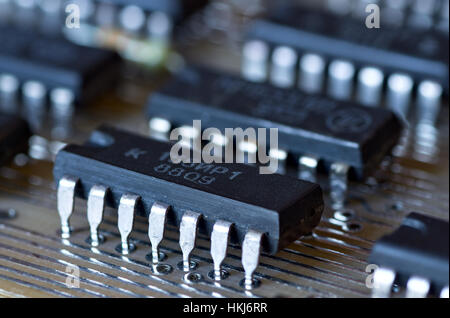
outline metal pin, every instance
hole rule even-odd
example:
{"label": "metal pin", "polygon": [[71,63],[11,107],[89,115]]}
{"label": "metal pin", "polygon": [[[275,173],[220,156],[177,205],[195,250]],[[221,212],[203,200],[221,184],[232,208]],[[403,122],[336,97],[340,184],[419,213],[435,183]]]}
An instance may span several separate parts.
{"label": "metal pin", "polygon": [[434,125],[439,114],[440,109],[441,105],[442,86],[438,83],[433,81],[428,80],[424,80],[418,85],[417,94],[417,121],[420,123],[426,123]]}
{"label": "metal pin", "polygon": [[167,213],[169,209],[169,205],[164,204],[162,203],[156,202],[152,205],[148,221],[149,222],[148,235],[151,243],[152,249],[152,259],[153,263],[159,263],[159,245],[162,240],[164,235],[165,225]]}
{"label": "metal pin", "polygon": [[306,180],[312,182],[316,182],[317,167],[319,160],[317,157],[311,156],[301,156],[298,161],[298,178],[304,180]]}
{"label": "metal pin", "polygon": [[441,291],[440,296],[440,298],[449,298],[449,286],[444,287]]}
{"label": "metal pin", "polygon": [[102,221],[103,213],[105,207],[106,195],[108,191],[108,187],[101,185],[94,185],[90,190],[87,202],[87,214],[88,220],[90,227],[90,237],[92,246],[99,246],[99,237],[97,229],[101,222]]}
{"label": "metal pin", "polygon": [[277,160],[278,163],[276,171],[273,171],[274,173],[283,174],[286,172],[286,163],[288,155],[287,151],[277,148],[273,148],[269,150],[269,156],[274,159]]}
{"label": "metal pin", "polygon": [[395,73],[390,75],[387,82],[387,105],[390,109],[396,113],[402,118],[406,119],[410,102],[413,85],[413,81],[411,77],[405,74]]}
{"label": "metal pin", "polygon": [[426,279],[421,277],[415,276],[413,276],[408,279],[407,283],[406,292],[406,297],[409,298],[425,298],[427,295],[430,289],[430,284],[429,280]]}
{"label": "metal pin", "polygon": [[268,69],[269,49],[268,45],[264,41],[256,40],[252,40],[245,43],[243,47],[242,54],[241,75],[246,79],[250,81],[259,82],[267,81]]}
{"label": "metal pin", "polygon": [[173,26],[172,20],[165,12],[156,11],[151,13],[148,17],[147,22],[147,31],[150,38],[166,41],[171,37]]}
{"label": "metal pin", "polygon": [[146,19],[144,11],[140,7],[133,5],[129,5],[122,8],[119,13],[119,21],[121,26],[127,31],[133,33],[139,32],[143,27],[145,23],[145,19]]}
{"label": "metal pin", "polygon": [[239,163],[249,163],[253,164],[256,163],[257,154],[258,148],[257,144],[255,140],[244,140],[240,142],[239,142],[237,146],[236,161]]}
{"label": "metal pin", "polygon": [[35,81],[28,81],[23,84],[22,90],[24,109],[26,117],[28,120],[33,131],[37,131],[41,129],[43,123],[45,111],[46,103],[46,95],[47,91],[45,86],[41,82]]}
{"label": "metal pin", "polygon": [[19,80],[14,75],[8,74],[0,74],[0,109],[8,113],[17,113],[17,98],[19,87]]}
{"label": "metal pin", "polygon": [[224,147],[228,144],[229,141],[227,137],[221,133],[215,133],[209,136],[209,137],[212,143],[219,146]]}
{"label": "metal pin", "polygon": [[259,264],[259,260],[263,233],[253,230],[249,230],[246,234],[243,242],[242,249],[242,262],[244,269],[245,273],[244,284],[245,289],[252,289],[253,283],[253,274]]}
{"label": "metal pin", "polygon": [[128,237],[132,230],[135,211],[138,201],[140,197],[137,195],[125,193],[121,197],[118,209],[118,227],[121,237],[121,246],[122,254],[128,254],[130,250],[130,246],[128,242]]}
{"label": "metal pin", "polygon": [[156,139],[163,140],[168,140],[168,135],[170,131],[171,127],[171,123],[167,120],[163,118],[158,117],[154,117],[149,120],[149,135],[152,137]]}
{"label": "metal pin", "polygon": [[179,243],[182,251],[183,257],[183,271],[190,271],[190,255],[195,246],[197,231],[198,222],[201,216],[201,214],[191,211],[186,211],[183,216],[181,221],[180,228],[180,234]]}
{"label": "metal pin", "polygon": [[227,247],[228,243],[230,230],[232,225],[232,223],[225,221],[221,220],[217,220],[213,226],[213,230],[211,236],[211,255],[213,259],[214,265],[214,280],[221,280],[222,276],[221,265],[226,256]]}
{"label": "metal pin", "polygon": [[23,84],[22,92],[23,91],[24,102],[27,106],[35,108],[40,108],[44,106],[46,94],[46,87],[41,82],[37,81],[28,81]]}
{"label": "metal pin", "polygon": [[60,217],[61,223],[61,232],[62,238],[66,239],[70,237],[70,227],[69,220],[72,213],[73,213],[74,207],[75,190],[78,182],[78,178],[70,176],[63,176],[60,180],[58,185],[57,194],[57,209]]}
{"label": "metal pin", "polygon": [[289,47],[285,46],[278,46],[273,50],[271,62],[270,80],[272,84],[276,86],[285,88],[294,86],[296,75],[297,54],[295,50]]}
{"label": "metal pin", "polygon": [[75,97],[73,91],[67,88],[59,87],[61,88],[56,88],[51,91],[50,94],[51,109],[51,113],[54,118],[63,118],[72,117],[74,109],[74,105]]}
{"label": "metal pin", "polygon": [[62,139],[66,138],[70,134],[72,127],[72,119],[74,111],[74,104],[75,98],[74,94],[71,89],[63,88],[54,88],[50,93],[50,111],[53,121],[52,135],[57,138]]}
{"label": "metal pin", "polygon": [[373,276],[373,281],[372,298],[385,298],[390,296],[392,287],[396,276],[395,272],[391,269],[385,268],[380,267],[375,270]]}
{"label": "metal pin", "polygon": [[332,207],[337,210],[342,209],[344,206],[348,185],[348,176],[349,166],[344,163],[333,163],[331,166],[330,181],[330,185],[331,191],[330,195],[332,200]]}
{"label": "metal pin", "polygon": [[353,81],[355,73],[355,69],[354,65],[350,62],[343,60],[335,60],[330,63],[328,70],[327,93],[334,98],[339,100],[348,99],[352,96],[353,86]]}
{"label": "metal pin", "polygon": [[379,104],[381,96],[381,92],[383,84],[384,77],[383,73],[380,69],[373,67],[366,67],[361,69],[358,75],[358,79],[357,100],[362,104],[368,106],[375,106]]}
{"label": "metal pin", "polygon": [[323,81],[326,63],[323,57],[319,55],[315,54],[306,54],[301,57],[299,64],[299,87],[306,92],[311,93],[316,93],[321,91],[323,86]]}

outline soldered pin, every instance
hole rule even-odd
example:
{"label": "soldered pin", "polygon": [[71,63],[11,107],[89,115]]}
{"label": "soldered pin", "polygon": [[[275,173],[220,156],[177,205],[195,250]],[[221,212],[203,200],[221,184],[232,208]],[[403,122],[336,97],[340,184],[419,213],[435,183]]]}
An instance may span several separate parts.
{"label": "soldered pin", "polygon": [[242,56],[241,73],[244,78],[251,81],[258,82],[262,82],[266,80],[268,76],[269,47],[265,42],[257,40],[250,40],[244,44],[242,52]]}
{"label": "soldered pin", "polygon": [[279,46],[274,49],[272,53],[270,73],[270,81],[273,85],[284,88],[293,87],[295,83],[296,77],[296,68],[298,57],[297,53],[294,49],[287,46]]}
{"label": "soldered pin", "polygon": [[98,234],[98,227],[102,221],[108,187],[101,185],[94,185],[90,190],[87,202],[87,216],[90,228],[90,241],[91,245],[95,247],[99,245],[103,241],[103,237]]}
{"label": "soldered pin", "polygon": [[121,237],[121,243],[119,246],[122,254],[126,255],[135,249],[135,245],[128,242],[128,237],[132,230],[133,226],[134,216],[137,204],[140,198],[139,196],[133,194],[125,193],[121,197],[118,209],[118,227]]}

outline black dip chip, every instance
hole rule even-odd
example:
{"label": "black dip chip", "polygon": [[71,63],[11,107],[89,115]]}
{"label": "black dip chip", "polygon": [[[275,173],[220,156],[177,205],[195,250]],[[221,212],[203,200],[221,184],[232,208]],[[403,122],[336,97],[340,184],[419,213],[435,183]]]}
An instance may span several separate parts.
{"label": "black dip chip", "polygon": [[181,72],[159,91],[151,95],[148,102],[148,116],[166,119],[174,125],[192,125],[193,120],[201,120],[202,128],[215,127],[221,130],[228,128],[278,128],[279,147],[295,155],[312,155],[318,157],[328,163],[340,162],[352,167],[358,180],[363,178],[373,170],[397,142],[402,130],[401,122],[393,113],[385,109],[365,107],[349,102],[337,101],[325,96],[305,94],[297,89],[281,89],[265,84],[250,82],[240,78],[202,68],[189,67]]}

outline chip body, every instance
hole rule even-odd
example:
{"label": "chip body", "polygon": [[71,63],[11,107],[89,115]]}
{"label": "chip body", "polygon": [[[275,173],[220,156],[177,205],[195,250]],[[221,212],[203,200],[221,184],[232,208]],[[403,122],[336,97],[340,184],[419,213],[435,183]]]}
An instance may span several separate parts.
{"label": "chip body", "polygon": [[55,161],[54,175],[57,182],[66,175],[78,177],[80,181],[76,193],[80,197],[87,198],[92,187],[97,184],[101,184],[110,189],[106,201],[108,205],[117,208],[121,197],[124,193],[132,193],[139,196],[143,206],[137,209],[138,213],[148,215],[153,204],[160,201],[171,206],[172,214],[170,218],[172,224],[179,226],[184,212],[190,210],[203,214],[203,220],[198,227],[202,233],[210,234],[215,221],[221,219],[232,223],[235,229],[235,236],[232,241],[241,244],[248,229],[252,229],[266,234],[267,241],[264,250],[269,253],[274,253],[300,236],[309,233],[319,221],[323,208],[322,193],[319,185],[276,174],[263,175],[259,173],[257,168],[242,164],[172,163],[169,156],[171,144],[144,138],[110,128],[102,127],[94,133],[89,141],[83,146],[69,145],[59,152]]}
{"label": "chip body", "polygon": [[0,31],[0,73],[12,74],[21,82],[32,80],[40,82],[49,90],[55,88],[62,88],[69,89],[74,95],[77,102],[82,103],[87,102],[96,97],[116,81],[121,59],[116,53],[103,49],[80,46],[62,38],[52,38],[37,34],[35,32],[7,27],[3,27]]}
{"label": "chip body", "polygon": [[417,277],[428,282],[430,292],[439,295],[439,292],[449,284],[449,223],[444,221],[417,213],[410,213],[403,221],[400,227],[390,234],[385,236],[378,240],[373,248],[369,261],[382,267],[394,271],[396,275],[396,281],[402,286],[407,286],[409,280],[413,277]]}
{"label": "chip body", "polygon": [[353,168],[358,178],[362,178],[378,165],[381,160],[397,142],[402,129],[401,123],[393,113],[383,109],[362,107],[354,103],[337,101],[321,95],[309,95],[293,89],[281,89],[265,84],[250,82],[233,76],[204,69],[191,67],[184,70],[157,92],[151,95],[148,104],[148,117],[164,118],[175,125],[192,125],[192,120],[201,120],[202,128],[213,127],[223,130],[227,128],[278,128],[279,147],[297,155],[312,155],[330,163],[335,162],[342,162]]}

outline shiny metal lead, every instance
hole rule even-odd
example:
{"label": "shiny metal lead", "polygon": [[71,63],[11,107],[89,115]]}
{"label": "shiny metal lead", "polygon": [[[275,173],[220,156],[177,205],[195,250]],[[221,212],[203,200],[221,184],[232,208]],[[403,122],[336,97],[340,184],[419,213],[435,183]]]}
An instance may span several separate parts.
{"label": "shiny metal lead", "polygon": [[308,53],[304,55],[300,58],[299,67],[299,88],[306,92],[311,93],[317,93],[322,90],[325,70],[326,63],[323,57],[317,54]]}
{"label": "shiny metal lead", "polygon": [[55,138],[62,139],[67,138],[70,134],[72,130],[72,120],[75,109],[74,105],[75,101],[75,96],[72,90],[66,88],[60,87],[53,89],[50,93],[50,113],[53,121],[52,134]]}
{"label": "shiny metal lead", "polygon": [[406,292],[406,297],[409,298],[425,298],[429,292],[430,288],[430,284],[429,280],[426,279],[421,277],[415,276],[413,276],[408,279],[407,283]]}
{"label": "shiny metal lead", "polygon": [[329,64],[328,71],[327,91],[328,95],[336,99],[343,100],[351,98],[353,89],[353,82],[355,74],[355,67],[351,62],[343,60],[334,60]]}
{"label": "shiny metal lead", "polygon": [[17,113],[17,102],[19,87],[20,83],[16,76],[11,74],[3,73],[0,76],[0,110],[1,110],[7,113]]}
{"label": "shiny metal lead", "polygon": [[28,81],[23,84],[22,89],[22,101],[25,108],[25,114],[27,119],[30,124],[32,130],[37,131],[42,128],[46,107],[46,98],[47,90],[45,86],[41,82],[37,81]]}
{"label": "shiny metal lead", "polygon": [[273,148],[269,150],[269,157],[273,158],[272,162],[276,160],[277,164],[277,170],[273,169],[273,173],[284,174],[286,171],[287,160],[288,156],[288,152],[282,149],[277,148]]}
{"label": "shiny metal lead", "polygon": [[132,230],[133,226],[134,217],[137,204],[140,197],[137,195],[125,193],[121,197],[118,209],[118,227],[121,237],[121,250],[122,254],[127,255],[130,251],[134,249],[134,246],[129,244],[128,237]]}
{"label": "shiny metal lead", "polygon": [[120,10],[119,15],[119,21],[121,26],[127,31],[131,33],[138,33],[143,27],[145,23],[146,17],[144,11],[140,7],[133,5],[127,5]]}
{"label": "shiny metal lead", "polygon": [[213,226],[213,230],[211,236],[211,255],[213,259],[214,265],[214,280],[222,280],[222,274],[221,265],[226,256],[226,254],[228,243],[230,231],[232,223],[222,220],[217,220]]}
{"label": "shiny metal lead", "polygon": [[402,118],[407,118],[408,108],[410,103],[413,85],[413,79],[408,75],[399,73],[395,73],[390,75],[387,81],[387,107],[396,113]]}
{"label": "shiny metal lead", "polygon": [[333,209],[338,210],[344,208],[348,185],[348,173],[350,168],[347,164],[343,163],[332,163],[330,170],[330,186],[331,190],[330,195],[332,201],[332,205]]}
{"label": "shiny metal lead", "polygon": [[61,234],[62,238],[66,239],[70,237],[70,228],[69,219],[73,212],[74,208],[75,189],[78,183],[78,178],[70,176],[64,176],[59,182],[57,192],[57,209],[60,217],[61,227]]}
{"label": "shiny metal lead", "polygon": [[244,288],[248,290],[253,289],[254,283],[253,274],[259,264],[259,258],[260,256],[263,233],[253,230],[249,230],[246,234],[243,242],[242,249],[242,262],[244,269],[245,273],[244,282]]}
{"label": "shiny metal lead", "polygon": [[252,40],[245,43],[243,47],[242,54],[241,75],[246,79],[250,81],[259,82],[267,81],[268,71],[269,49],[268,44],[264,42],[259,40]]}
{"label": "shiny metal lead", "polygon": [[159,245],[162,240],[164,236],[165,225],[167,213],[169,209],[169,205],[164,204],[159,202],[156,202],[152,205],[148,220],[149,223],[148,234],[151,243],[152,251],[152,262],[155,264],[159,262],[160,256],[159,249]]}
{"label": "shiny metal lead", "polygon": [[319,160],[317,157],[313,156],[301,156],[298,161],[298,178],[304,180],[306,180],[312,182],[316,182],[317,167],[318,165]]}
{"label": "shiny metal lead", "polygon": [[274,49],[272,53],[270,73],[270,81],[273,85],[284,88],[293,87],[295,83],[296,77],[296,68],[298,57],[297,53],[293,48],[286,46],[279,46]]}
{"label": "shiny metal lead", "polygon": [[376,269],[373,275],[373,281],[372,298],[386,298],[390,296],[392,287],[394,283],[395,277],[396,275],[394,271],[390,269],[381,267]]}
{"label": "shiny metal lead", "polygon": [[155,11],[150,13],[147,19],[147,30],[148,36],[152,39],[157,39],[161,41],[168,41],[172,33],[173,27],[173,22],[171,18],[164,12],[160,11]]}
{"label": "shiny metal lead", "polygon": [[88,221],[90,228],[90,241],[92,246],[99,246],[101,239],[98,234],[98,227],[102,221],[106,198],[107,193],[109,188],[102,185],[94,185],[91,189],[88,196],[87,205],[87,215]]}
{"label": "shiny metal lead", "polygon": [[236,154],[236,162],[241,163],[248,163],[252,164],[256,163],[257,157],[258,147],[257,143],[255,139],[249,137],[248,140],[244,140],[240,141],[237,145]]}
{"label": "shiny metal lead", "polygon": [[422,123],[427,123],[434,126],[440,111],[441,103],[442,87],[439,83],[429,80],[424,80],[418,85],[417,92],[417,107],[416,112],[417,118],[417,122]]}
{"label": "shiny metal lead", "polygon": [[74,110],[75,95],[74,95],[73,91],[67,88],[62,87],[58,87],[51,90],[50,95],[50,111],[53,118],[71,118],[73,114]]}
{"label": "shiny metal lead", "polygon": [[447,286],[442,289],[439,297],[442,298],[449,298],[449,286]]}
{"label": "shiny metal lead", "polygon": [[196,239],[197,233],[198,222],[202,214],[191,211],[186,211],[183,216],[181,221],[180,228],[180,234],[179,243],[182,251],[183,257],[183,271],[189,271],[191,267],[190,259],[190,255],[195,246]]}
{"label": "shiny metal lead", "polygon": [[154,117],[149,120],[149,135],[154,138],[160,140],[168,140],[169,133],[171,128],[171,123],[166,119],[158,117]]}
{"label": "shiny metal lead", "polygon": [[357,100],[362,104],[366,106],[376,106],[380,103],[382,87],[383,87],[384,74],[380,69],[373,67],[363,67],[359,72],[358,77]]}

